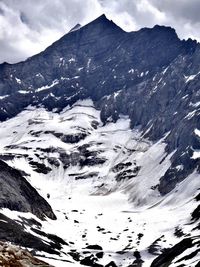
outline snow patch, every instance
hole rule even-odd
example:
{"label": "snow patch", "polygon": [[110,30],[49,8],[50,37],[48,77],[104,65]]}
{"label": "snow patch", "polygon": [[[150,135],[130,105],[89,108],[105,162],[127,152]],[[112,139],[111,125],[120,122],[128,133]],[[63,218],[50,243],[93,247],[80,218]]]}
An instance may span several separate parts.
{"label": "snow patch", "polygon": [[36,89],[35,91],[38,92],[46,90],[51,88],[60,83],[59,82],[57,79],[53,81],[51,85],[42,86],[42,87]]}

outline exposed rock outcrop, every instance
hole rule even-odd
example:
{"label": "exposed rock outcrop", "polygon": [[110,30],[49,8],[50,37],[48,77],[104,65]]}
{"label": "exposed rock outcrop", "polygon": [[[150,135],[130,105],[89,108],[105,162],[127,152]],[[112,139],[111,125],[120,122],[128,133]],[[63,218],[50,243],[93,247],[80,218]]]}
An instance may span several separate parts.
{"label": "exposed rock outcrop", "polygon": [[0,208],[10,208],[8,209],[24,212],[30,212],[38,217],[43,220],[47,217],[54,220],[57,219],[53,212],[50,205],[48,204],[46,200],[39,195],[35,188],[33,188],[27,180],[22,176],[21,172],[9,166],[4,162],[0,160]]}

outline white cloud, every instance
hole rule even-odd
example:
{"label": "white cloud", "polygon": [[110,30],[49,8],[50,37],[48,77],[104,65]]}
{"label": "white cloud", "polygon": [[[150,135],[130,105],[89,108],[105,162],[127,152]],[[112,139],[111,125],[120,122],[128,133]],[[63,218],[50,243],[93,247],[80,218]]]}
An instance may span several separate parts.
{"label": "white cloud", "polygon": [[168,0],[163,1],[159,0],[53,0],[0,0],[0,62],[6,61],[11,62],[19,61],[39,52],[48,46],[70,30],[74,26],[78,23],[83,25],[94,19],[104,13],[122,28],[128,31],[138,30],[143,27],[151,27],[156,24],[169,25],[175,28],[180,38],[186,38],[191,37],[200,40],[200,35],[199,31],[200,21],[199,12],[200,4],[199,0],[182,0],[178,1]]}

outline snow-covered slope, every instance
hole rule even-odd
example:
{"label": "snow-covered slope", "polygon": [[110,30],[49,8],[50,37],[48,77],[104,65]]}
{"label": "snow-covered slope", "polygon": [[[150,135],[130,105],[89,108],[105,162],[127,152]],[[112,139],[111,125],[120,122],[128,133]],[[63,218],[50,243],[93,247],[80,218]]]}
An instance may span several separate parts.
{"label": "snow-covered slope", "polygon": [[[144,267],[149,267],[158,254],[162,254],[165,248],[173,249],[174,245],[187,237],[196,245],[186,248],[177,255],[168,257],[169,265],[156,265],[157,266],[181,266],[180,263],[193,267],[197,266],[199,258],[198,250],[199,240],[194,239],[199,233],[197,217],[192,219],[191,213],[197,208],[198,204],[196,197],[200,186],[199,174],[195,171],[166,196],[161,196],[158,190],[159,180],[171,165],[170,159],[175,151],[169,154],[165,152],[167,134],[158,141],[154,143],[143,137],[139,127],[130,130],[130,121],[128,117],[122,116],[114,123],[102,124],[100,117],[100,111],[95,109],[92,100],[77,101],[72,107],[67,107],[59,113],[47,111],[43,107],[38,108],[30,106],[15,117],[4,122],[0,123],[0,158],[4,160],[10,165],[26,173],[26,178],[49,203],[57,217],[56,222],[49,219],[43,222],[30,213],[22,213],[5,209],[0,212],[10,218],[22,223],[26,220],[34,219],[34,224],[23,224],[26,231],[42,239],[49,244],[51,239],[43,233],[55,235],[64,241],[60,249],[55,249],[60,255],[50,255],[38,249],[37,255],[55,266],[79,266],[89,261],[92,267],[95,261],[104,266],[113,260],[119,266],[127,266],[136,260],[137,264],[141,262],[136,251],[140,252]],[[181,258],[188,255],[194,252],[192,257]],[[89,245],[99,245],[93,247]]]}

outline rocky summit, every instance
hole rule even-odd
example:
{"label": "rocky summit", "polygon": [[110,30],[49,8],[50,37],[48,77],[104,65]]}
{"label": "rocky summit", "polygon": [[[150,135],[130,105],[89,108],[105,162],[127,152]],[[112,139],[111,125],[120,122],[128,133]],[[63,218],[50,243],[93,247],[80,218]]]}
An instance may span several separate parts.
{"label": "rocky summit", "polygon": [[0,220],[0,240],[25,247],[37,257],[54,266],[91,266],[180,267],[184,266],[199,267],[200,251],[199,231],[200,149],[200,44],[193,40],[180,40],[175,30],[170,27],[156,25],[152,28],[144,28],[135,32],[125,32],[104,15],[84,26],[77,24],[72,30],[41,53],[16,64],[4,63],[0,65]]}

